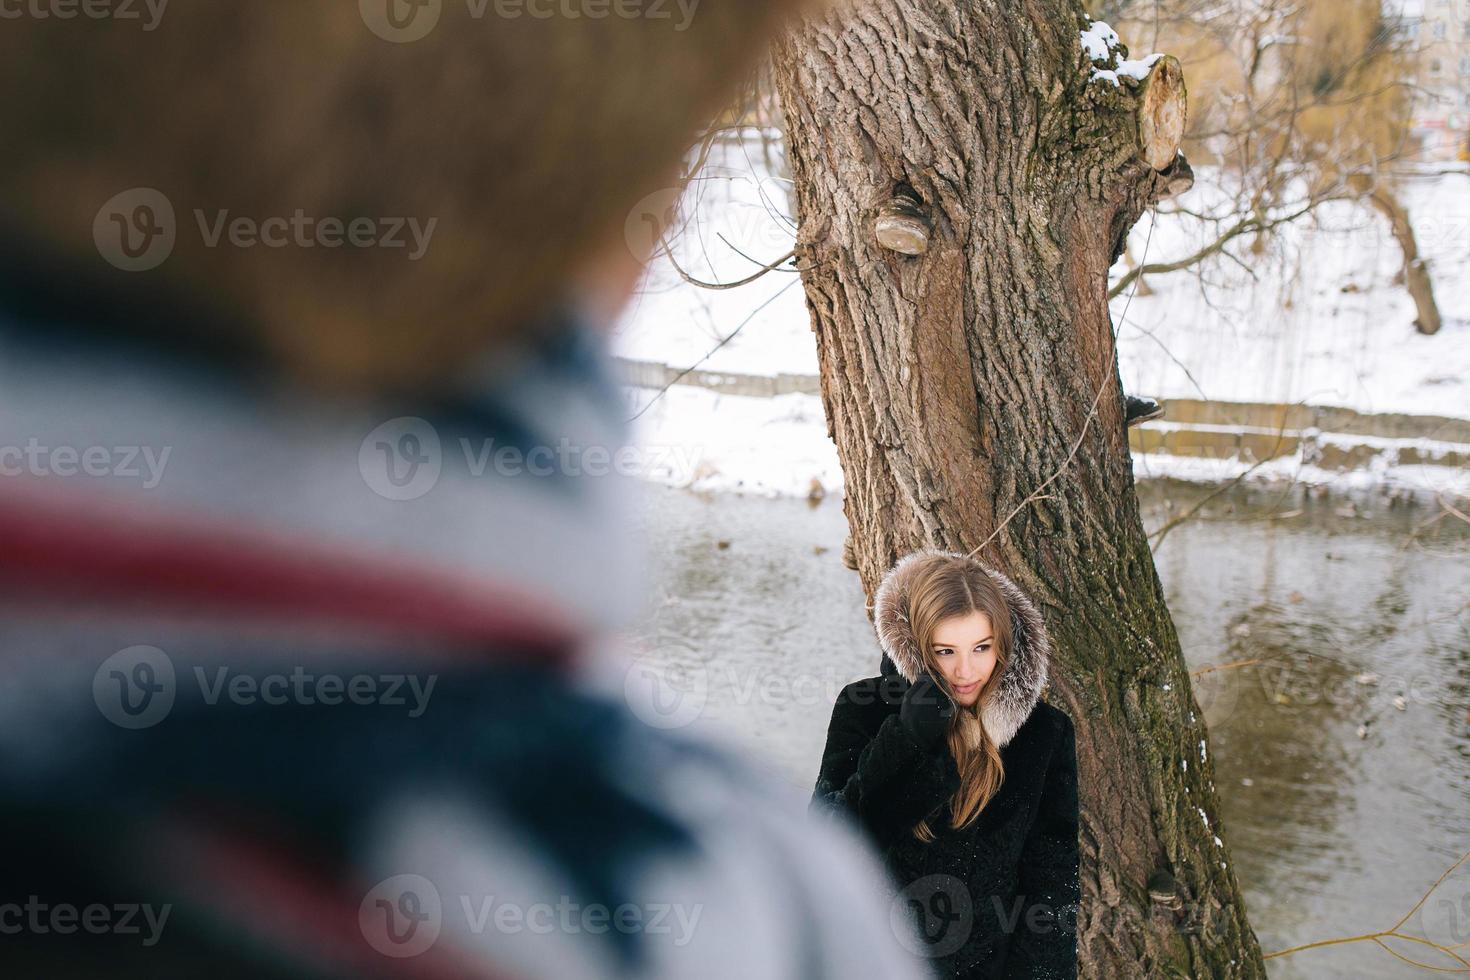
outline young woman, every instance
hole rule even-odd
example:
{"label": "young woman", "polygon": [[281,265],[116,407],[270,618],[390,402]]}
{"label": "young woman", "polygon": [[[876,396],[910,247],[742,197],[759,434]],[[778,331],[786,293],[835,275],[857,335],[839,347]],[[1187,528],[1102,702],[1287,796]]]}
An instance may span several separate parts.
{"label": "young woman", "polygon": [[877,846],[893,879],[892,919],[910,949],[931,959],[940,977],[1075,978],[1078,889],[1078,809],[1073,725],[1065,713],[1038,700],[1047,678],[1049,642],[1041,616],[1029,598],[1005,575],[954,551],[924,550],[905,556],[886,574],[875,596],[875,628],[885,656],[882,675],[848,684],[836,700],[812,805],[813,811],[853,817]]}

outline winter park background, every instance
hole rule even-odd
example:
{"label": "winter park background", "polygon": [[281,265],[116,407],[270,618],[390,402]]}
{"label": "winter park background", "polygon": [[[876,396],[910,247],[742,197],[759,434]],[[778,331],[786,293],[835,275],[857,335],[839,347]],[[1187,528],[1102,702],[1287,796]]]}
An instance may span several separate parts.
{"label": "winter park background", "polygon": [[[1169,415],[1134,430],[1134,470],[1156,558],[1210,730],[1224,811],[1252,919],[1265,951],[1389,928],[1470,844],[1470,351],[1470,167],[1453,162],[1425,166],[1402,186],[1445,321],[1433,337],[1415,331],[1415,306],[1398,280],[1403,257],[1384,218],[1361,203],[1333,202],[1271,234],[1192,270],[1147,277],[1111,302],[1125,392],[1163,399]],[[834,696],[846,682],[878,672],[879,656],[856,575],[843,566],[842,474],[817,392],[817,354],[799,278],[788,265],[735,290],[691,286],[666,257],[655,260],[615,339],[629,379],[628,404],[650,464],[646,530],[660,587],[634,643],[694,705],[687,717],[746,747],[781,780],[810,789]],[[750,128],[718,142],[681,205],[672,255],[688,277],[719,283],[741,280],[793,247],[793,213],[778,140]],[[1348,944],[1268,962],[1274,977],[1424,976],[1424,970]],[[1191,253],[1213,229],[1190,215],[1152,213],[1137,225],[1114,281],[1134,265]],[[1461,866],[1402,928],[1452,944],[1470,942],[1470,869]],[[1230,177],[1203,167],[1177,209],[1204,215],[1229,196]]]}

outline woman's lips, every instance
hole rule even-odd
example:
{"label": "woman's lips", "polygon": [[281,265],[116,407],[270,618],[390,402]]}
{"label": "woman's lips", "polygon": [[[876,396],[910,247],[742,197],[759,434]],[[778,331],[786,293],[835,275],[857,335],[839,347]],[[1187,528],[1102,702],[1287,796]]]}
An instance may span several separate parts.
{"label": "woman's lips", "polygon": [[954,689],[956,694],[963,695],[967,695],[974,692],[979,687],[979,682],[975,682],[969,685],[956,685]]}

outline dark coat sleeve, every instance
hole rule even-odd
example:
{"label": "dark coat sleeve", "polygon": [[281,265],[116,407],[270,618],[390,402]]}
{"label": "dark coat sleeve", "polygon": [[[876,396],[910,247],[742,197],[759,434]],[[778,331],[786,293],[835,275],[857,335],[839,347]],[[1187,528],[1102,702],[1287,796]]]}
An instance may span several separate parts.
{"label": "dark coat sleeve", "polygon": [[877,698],[875,686],[856,693],[851,685],[836,698],[821,766],[809,809],[815,814],[829,815],[843,813],[856,821],[882,850],[943,807],[959,786],[958,773],[948,761],[948,748],[942,740],[933,750],[922,747],[902,724],[896,712],[886,715],[874,733],[870,725],[884,708],[872,701]]}
{"label": "dark coat sleeve", "polygon": [[1078,831],[1079,827],[1075,733],[1070,718],[1058,711],[1061,728],[1051,753],[1037,814],[1022,849],[1018,889],[1022,911],[1006,957],[1004,977],[1031,980],[1051,980],[1077,977],[1076,923],[1080,900]]}

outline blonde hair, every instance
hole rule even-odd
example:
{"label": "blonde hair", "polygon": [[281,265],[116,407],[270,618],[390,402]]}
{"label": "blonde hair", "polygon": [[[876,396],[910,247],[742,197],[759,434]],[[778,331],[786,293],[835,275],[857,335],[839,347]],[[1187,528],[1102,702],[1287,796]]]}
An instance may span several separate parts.
{"label": "blonde hair", "polygon": [[[959,829],[973,822],[1002,786],[1004,770],[999,748],[982,724],[982,708],[998,687],[1014,649],[1009,606],[1000,588],[981,565],[965,557],[938,555],[924,560],[924,567],[916,574],[908,594],[909,619],[925,670],[951,695],[932,648],[933,635],[943,621],[977,612],[987,615],[992,625],[992,640],[996,655],[995,667],[973,706],[957,706],[956,718],[946,737],[962,783],[951,802],[953,828]],[[914,837],[927,843],[936,839],[927,819],[913,828]]]}

